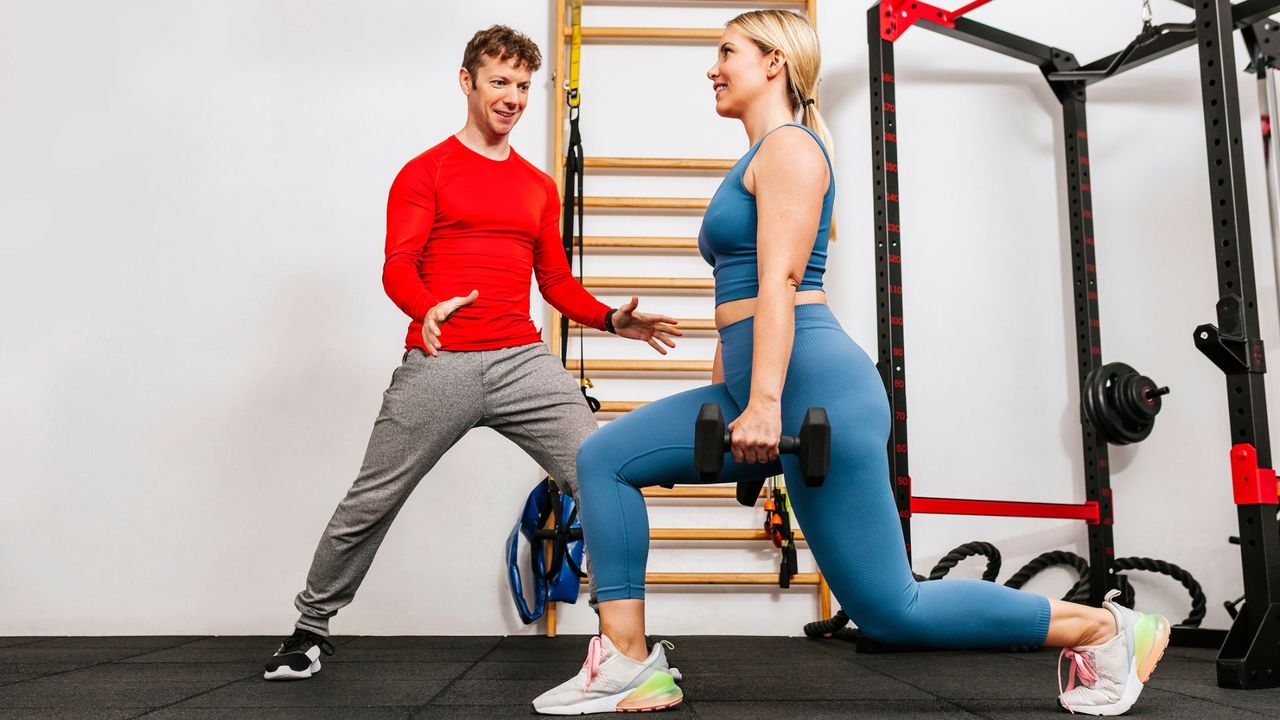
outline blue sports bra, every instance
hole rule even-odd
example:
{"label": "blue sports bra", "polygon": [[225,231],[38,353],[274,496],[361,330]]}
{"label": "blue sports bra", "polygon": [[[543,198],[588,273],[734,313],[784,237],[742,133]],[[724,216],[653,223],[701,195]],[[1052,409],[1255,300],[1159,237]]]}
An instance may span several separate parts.
{"label": "blue sports bra", "polygon": [[[745,170],[763,142],[763,137],[732,167],[712,198],[703,217],[698,240],[701,256],[714,268],[716,305],[738,299],[754,297],[758,294],[757,242],[757,212],[755,196],[746,190],[743,180]],[[810,129],[802,125],[794,125],[804,129],[818,142],[828,163],[831,179],[823,200],[819,226],[813,249],[808,259],[802,281],[796,291],[821,290],[826,259],[835,184],[829,156],[819,137]]]}

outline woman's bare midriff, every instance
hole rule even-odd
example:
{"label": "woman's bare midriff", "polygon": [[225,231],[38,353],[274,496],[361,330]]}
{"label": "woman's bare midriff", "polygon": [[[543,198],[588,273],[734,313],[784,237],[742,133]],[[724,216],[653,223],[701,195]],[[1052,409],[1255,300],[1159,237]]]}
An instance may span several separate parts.
{"label": "woman's bare midriff", "polygon": [[[718,328],[722,328],[729,324],[755,315],[757,298],[753,297],[730,301],[719,305],[715,309],[715,323]],[[812,290],[795,293],[795,305],[818,303],[826,304],[826,293],[821,290]]]}

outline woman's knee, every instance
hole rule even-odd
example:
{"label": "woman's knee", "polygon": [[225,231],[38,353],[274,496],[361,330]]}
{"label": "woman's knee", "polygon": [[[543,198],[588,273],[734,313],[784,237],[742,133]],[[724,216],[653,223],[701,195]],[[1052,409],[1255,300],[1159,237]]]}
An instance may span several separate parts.
{"label": "woman's knee", "polygon": [[893,645],[911,645],[920,644],[920,638],[925,635],[919,614],[913,611],[915,604],[910,596],[894,601],[881,601],[853,618],[859,629],[872,639],[882,643]]}
{"label": "woman's knee", "polygon": [[875,616],[857,621],[857,627],[871,639],[885,644],[902,646],[919,644],[920,633],[915,621],[907,612],[878,612]]}
{"label": "woman's knee", "polygon": [[612,445],[609,441],[609,434],[606,427],[587,437],[578,450],[576,458],[578,484],[582,489],[605,483],[618,482],[619,468],[616,461],[617,455],[616,451],[611,449]]}

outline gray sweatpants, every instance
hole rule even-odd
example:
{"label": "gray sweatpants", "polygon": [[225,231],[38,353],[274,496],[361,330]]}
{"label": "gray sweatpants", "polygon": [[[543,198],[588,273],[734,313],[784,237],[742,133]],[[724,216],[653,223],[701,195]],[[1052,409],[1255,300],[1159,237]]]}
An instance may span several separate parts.
{"label": "gray sweatpants", "polygon": [[[598,426],[575,381],[542,342],[491,351],[442,352],[435,358],[413,349],[393,375],[374,426],[359,475],[330,520],[316,550],[304,590],[294,599],[301,616],[295,626],[328,636],[328,619],[352,600],[395,516],[420,480],[467,431],[476,426],[491,427],[520,446],[569,493],[577,495],[576,453],[583,442]],[[517,514],[529,487],[519,487],[511,505],[512,518]]]}

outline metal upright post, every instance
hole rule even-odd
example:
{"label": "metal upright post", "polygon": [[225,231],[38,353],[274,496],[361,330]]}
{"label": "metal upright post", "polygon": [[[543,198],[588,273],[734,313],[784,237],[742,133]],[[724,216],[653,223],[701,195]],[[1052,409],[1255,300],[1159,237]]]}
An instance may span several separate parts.
{"label": "metal upright post", "polygon": [[[1077,387],[1083,398],[1086,377],[1102,365],[1102,357],[1095,247],[1091,198],[1091,163],[1089,155],[1085,83],[1049,80],[1051,88],[1062,105],[1064,164],[1067,176],[1068,215],[1072,276],[1072,305],[1075,318]],[[1099,519],[1089,525],[1088,536],[1090,604],[1100,606],[1107,591],[1115,586],[1113,527],[1114,520],[1107,442],[1086,417],[1082,407],[1081,418],[1086,500],[1098,503]],[[1047,77],[1056,72],[1076,70],[1079,64],[1071,54],[1055,49],[1052,62],[1041,67]]]}
{"label": "metal upright post", "polygon": [[1277,484],[1271,460],[1264,385],[1265,355],[1260,338],[1234,53],[1232,5],[1228,0],[1204,1],[1194,5],[1205,123],[1214,241],[1218,282],[1217,325],[1207,324],[1196,328],[1195,344],[1225,373],[1231,443],[1230,465],[1240,532],[1245,601],[1220,651],[1217,664],[1219,686],[1249,688],[1280,686],[1280,530],[1277,526]]}
{"label": "metal upright post", "polygon": [[877,279],[876,286],[878,329],[878,366],[884,381],[892,415],[891,429],[887,447],[890,475],[908,557],[911,553],[910,517],[911,513],[911,483],[908,466],[904,328],[899,213],[897,140],[893,43],[881,36],[880,7],[878,3],[868,9],[867,30],[870,53],[871,131]]}

